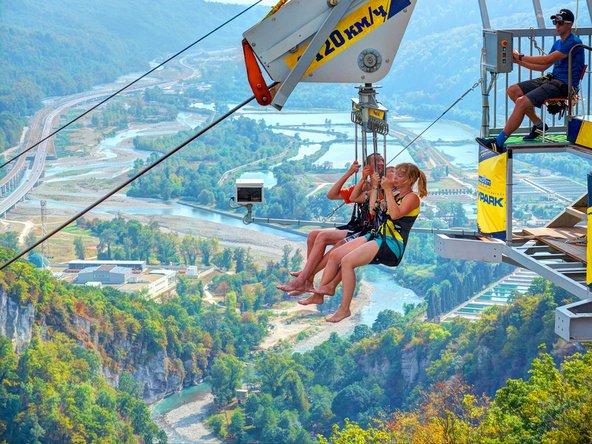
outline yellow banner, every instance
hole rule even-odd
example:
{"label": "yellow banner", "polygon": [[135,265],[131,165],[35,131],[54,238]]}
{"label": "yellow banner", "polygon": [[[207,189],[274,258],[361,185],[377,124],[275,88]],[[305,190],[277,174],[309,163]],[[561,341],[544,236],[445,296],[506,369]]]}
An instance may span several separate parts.
{"label": "yellow banner", "polygon": [[[325,42],[305,73],[305,76],[336,56],[353,44],[363,38],[383,24],[389,19],[411,4],[409,0],[370,0],[341,20]],[[306,49],[307,45],[290,54],[285,59],[286,64],[292,69]]]}
{"label": "yellow banner", "polygon": [[384,120],[385,116],[385,114],[383,111],[375,109],[369,109],[369,115],[372,117],[374,117],[381,120]]}
{"label": "yellow banner", "polygon": [[588,198],[587,221],[587,232],[586,255],[587,270],[586,275],[586,282],[589,287],[592,286],[592,242],[590,241],[592,234],[592,175],[589,173],[587,177],[588,191]]}
{"label": "yellow banner", "polygon": [[477,219],[479,233],[500,239],[505,239],[506,231],[506,173],[507,153],[499,154],[493,152],[480,146],[478,172],[479,177],[478,186]]}
{"label": "yellow banner", "polygon": [[588,121],[581,121],[581,125],[577,134],[577,137],[575,142],[576,144],[590,148],[592,147],[592,122]]}

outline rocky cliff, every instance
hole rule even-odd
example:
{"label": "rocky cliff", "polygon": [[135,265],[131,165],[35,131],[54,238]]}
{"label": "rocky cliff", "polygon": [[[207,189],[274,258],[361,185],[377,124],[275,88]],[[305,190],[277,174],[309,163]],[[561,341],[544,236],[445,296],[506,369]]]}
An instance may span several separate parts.
{"label": "rocky cliff", "polygon": [[[155,352],[151,352],[135,343],[125,340],[110,344],[101,343],[99,332],[100,326],[99,320],[84,316],[72,314],[71,320],[72,324],[70,328],[66,325],[67,321],[62,319],[64,325],[51,325],[49,329],[45,319],[37,322],[41,323],[38,331],[43,340],[50,340],[52,330],[60,330],[75,338],[82,347],[99,350],[103,361],[103,376],[111,385],[116,386],[122,373],[126,371],[132,374],[139,387],[144,401],[152,403],[183,388],[184,382],[192,383],[196,378],[190,370],[192,366],[175,359],[170,359],[164,349]],[[20,305],[4,291],[0,291],[0,334],[12,340],[14,349],[19,354],[23,352],[33,337],[35,318],[35,308],[33,304]],[[125,363],[114,356],[110,356],[105,350],[117,350],[118,354],[125,357]]]}
{"label": "rocky cliff", "polygon": [[14,300],[8,296],[4,290],[0,290],[0,335],[4,336],[12,340],[13,346],[17,353],[21,353],[29,343],[32,337],[32,333],[35,310],[33,304],[20,305]]}
{"label": "rocky cliff", "polygon": [[426,353],[420,353],[417,347],[415,347],[407,350],[404,350],[401,356],[401,374],[405,383],[406,387],[412,387],[422,378],[430,362],[429,358]]}

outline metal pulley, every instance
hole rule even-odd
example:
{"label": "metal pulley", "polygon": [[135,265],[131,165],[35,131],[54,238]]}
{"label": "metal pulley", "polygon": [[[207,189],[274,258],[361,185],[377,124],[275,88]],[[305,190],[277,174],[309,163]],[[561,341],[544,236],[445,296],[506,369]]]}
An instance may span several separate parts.
{"label": "metal pulley", "polygon": [[368,155],[367,149],[368,143],[368,132],[372,135],[373,154],[378,154],[378,135],[382,135],[383,139],[384,151],[383,156],[386,161],[386,136],[389,132],[389,126],[387,122],[387,109],[376,100],[376,91],[371,83],[367,83],[357,87],[359,97],[352,99],[351,121],[354,123],[356,131],[355,144],[356,160],[358,160],[358,127],[361,127],[361,134],[362,156],[364,163]]}

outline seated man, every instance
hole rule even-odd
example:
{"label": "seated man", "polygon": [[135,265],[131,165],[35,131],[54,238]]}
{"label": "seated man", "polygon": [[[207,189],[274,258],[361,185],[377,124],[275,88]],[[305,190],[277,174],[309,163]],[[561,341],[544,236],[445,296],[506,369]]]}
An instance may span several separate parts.
{"label": "seated man", "polygon": [[[568,56],[571,49],[574,45],[582,43],[580,39],[571,32],[574,20],[574,15],[570,10],[562,9],[551,18],[559,38],[553,45],[549,54],[536,56],[527,56],[514,51],[513,58],[514,63],[531,70],[543,72],[553,64],[552,74],[518,83],[509,87],[507,93],[511,100],[515,102],[515,107],[502,132],[496,138],[475,138],[480,145],[497,152],[504,152],[503,145],[508,138],[520,125],[525,115],[534,123],[530,133],[523,140],[535,140],[543,131],[543,123],[535,111],[535,107],[541,107],[544,101],[550,98],[568,98]],[[579,47],[572,52],[572,86],[577,89],[585,63],[585,57],[583,47]]]}

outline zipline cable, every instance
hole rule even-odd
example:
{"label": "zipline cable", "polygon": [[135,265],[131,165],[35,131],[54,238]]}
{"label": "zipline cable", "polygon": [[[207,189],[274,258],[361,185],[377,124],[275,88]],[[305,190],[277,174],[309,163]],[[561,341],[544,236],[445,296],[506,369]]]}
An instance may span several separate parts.
{"label": "zipline cable", "polygon": [[475,89],[475,88],[481,84],[481,81],[477,81],[473,86],[466,91],[451,105],[436,119],[419,134],[400,151],[390,160],[385,164],[385,168],[388,165],[407,149],[419,138],[436,123],[451,109],[465,97],[469,93]]}
{"label": "zipline cable", "polygon": [[254,95],[237,105],[225,114],[214,121],[209,125],[176,147],[165,155],[146,167],[124,182],[69,219],[58,227],[24,250],[0,266],[0,271],[4,269],[11,264],[56,234],[82,216],[137,179],[173,155],[181,149],[243,107],[255,99]]}
{"label": "zipline cable", "polygon": [[201,37],[197,40],[176,53],[158,65],[131,82],[118,90],[97,104],[56,130],[51,133],[47,136],[40,140],[2,164],[0,168],[1,169],[21,156],[55,135],[114,97],[120,93],[144,78],[184,52],[191,48],[206,38],[219,30],[263,1],[264,0],[258,0],[250,6],[240,12],[206,34]]}

